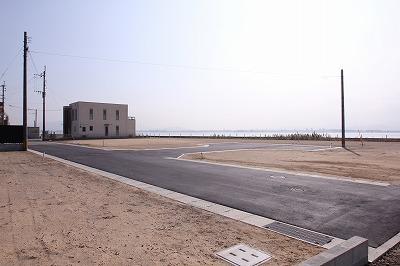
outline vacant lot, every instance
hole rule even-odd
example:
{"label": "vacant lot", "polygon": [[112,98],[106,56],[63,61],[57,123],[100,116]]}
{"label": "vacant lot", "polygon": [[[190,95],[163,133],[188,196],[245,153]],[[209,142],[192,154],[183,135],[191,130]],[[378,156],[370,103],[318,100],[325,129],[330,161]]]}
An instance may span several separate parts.
{"label": "vacant lot", "polygon": [[254,247],[272,254],[274,259],[267,265],[291,265],[296,264],[320,252],[320,248],[265,230],[210,213],[95,175],[62,164],[27,152],[0,153],[0,265],[69,265],[73,264],[90,265],[186,265],[225,264],[215,257],[214,253],[226,247],[239,243],[246,243]]}
{"label": "vacant lot", "polygon": [[64,141],[61,143],[67,143],[72,144],[83,145],[91,147],[96,147],[114,149],[155,149],[168,148],[191,147],[200,146],[212,143],[221,142],[232,142],[235,140],[221,140],[194,138],[133,138],[131,139],[100,139],[84,140]]}
{"label": "vacant lot", "polygon": [[[348,142],[348,149],[339,149],[316,151],[311,152],[296,150],[250,150],[202,153],[204,155],[196,154],[187,155],[183,158],[190,159],[197,159],[215,162],[251,166],[274,169],[295,171],[299,172],[323,174],[327,175],[389,182],[393,184],[400,184],[400,143],[392,143],[366,142],[363,147],[359,142]],[[303,142],[303,144],[331,145],[329,142]],[[334,146],[340,143],[332,143]]]}
{"label": "vacant lot", "polygon": [[266,140],[258,139],[244,139],[240,138],[224,139],[202,138],[160,138],[152,137],[150,138],[141,138],[119,139],[96,139],[61,141],[60,143],[80,145],[99,148],[112,149],[155,149],[170,148],[193,147],[216,143],[234,143],[238,142],[251,143],[292,144],[302,144],[325,145],[340,145],[340,142],[308,141]]}

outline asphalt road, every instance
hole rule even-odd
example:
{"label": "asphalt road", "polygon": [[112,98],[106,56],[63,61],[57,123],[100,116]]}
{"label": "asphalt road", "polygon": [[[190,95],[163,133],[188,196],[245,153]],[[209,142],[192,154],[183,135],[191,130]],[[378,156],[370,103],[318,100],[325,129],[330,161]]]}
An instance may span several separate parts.
{"label": "asphalt road", "polygon": [[[108,151],[68,145],[54,144],[32,144],[31,149],[42,152],[75,162],[185,194],[259,215],[333,236],[344,239],[348,239],[355,235],[368,238],[370,247],[376,247],[382,244],[395,235],[400,231],[400,186],[382,186],[327,179],[274,172],[167,159],[177,157],[184,153],[204,151],[256,148],[288,149],[288,145],[280,145],[242,143],[218,144],[197,148],[171,149],[148,151]],[[316,149],[311,146],[301,146],[297,147],[289,146],[300,149]]]}

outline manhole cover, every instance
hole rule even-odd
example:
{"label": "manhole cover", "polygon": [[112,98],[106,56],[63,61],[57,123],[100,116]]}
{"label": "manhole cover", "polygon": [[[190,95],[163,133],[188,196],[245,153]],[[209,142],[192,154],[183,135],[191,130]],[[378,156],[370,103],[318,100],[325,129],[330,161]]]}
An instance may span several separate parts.
{"label": "manhole cover", "polygon": [[304,192],[305,190],[303,188],[297,187],[291,187],[290,190],[294,192]]}
{"label": "manhole cover", "polygon": [[334,238],[328,236],[307,230],[279,222],[274,222],[265,226],[264,227],[282,234],[296,238],[302,240],[306,242],[311,243],[322,246],[332,241],[333,239]]}
{"label": "manhole cover", "polygon": [[224,260],[233,265],[242,266],[251,266],[258,265],[271,259],[271,255],[265,253],[255,249],[243,244],[239,244],[221,251],[215,254],[220,258]]}

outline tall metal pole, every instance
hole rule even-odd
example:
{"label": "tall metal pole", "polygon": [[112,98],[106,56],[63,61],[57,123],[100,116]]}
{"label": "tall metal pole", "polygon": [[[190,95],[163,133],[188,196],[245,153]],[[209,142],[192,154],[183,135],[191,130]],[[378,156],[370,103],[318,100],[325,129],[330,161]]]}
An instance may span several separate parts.
{"label": "tall metal pole", "polygon": [[28,44],[27,46],[28,41],[27,32],[24,32],[24,43],[23,64],[23,150],[27,151],[28,146],[27,135],[27,62]]}
{"label": "tall metal pole", "polygon": [[345,121],[344,104],[344,78],[343,69],[341,69],[341,113],[342,131],[342,147],[345,148]]}
{"label": "tall metal pole", "polygon": [[42,129],[43,127],[42,136],[42,141],[45,141],[45,131],[46,133],[45,126],[45,106],[46,88],[46,66],[44,66],[43,79],[43,89],[42,93],[43,105],[42,109],[43,109],[43,121]]}
{"label": "tall metal pole", "polygon": [[1,117],[1,125],[2,125],[6,124],[4,123],[5,111],[5,80],[1,86],[2,86],[2,102]]}

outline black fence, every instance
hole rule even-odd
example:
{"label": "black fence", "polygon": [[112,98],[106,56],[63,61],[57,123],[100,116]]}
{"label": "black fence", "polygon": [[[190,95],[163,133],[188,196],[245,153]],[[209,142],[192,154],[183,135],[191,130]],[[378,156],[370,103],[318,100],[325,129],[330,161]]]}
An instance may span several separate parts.
{"label": "black fence", "polygon": [[0,143],[4,144],[5,143],[23,143],[23,126],[7,125],[0,125]]}

